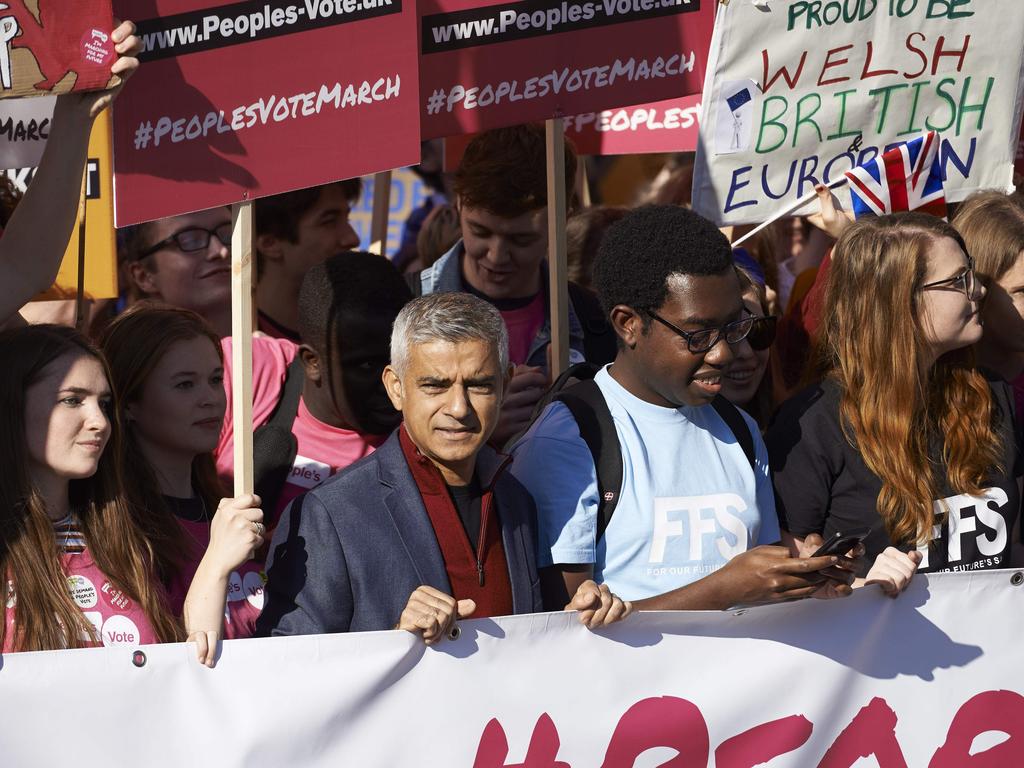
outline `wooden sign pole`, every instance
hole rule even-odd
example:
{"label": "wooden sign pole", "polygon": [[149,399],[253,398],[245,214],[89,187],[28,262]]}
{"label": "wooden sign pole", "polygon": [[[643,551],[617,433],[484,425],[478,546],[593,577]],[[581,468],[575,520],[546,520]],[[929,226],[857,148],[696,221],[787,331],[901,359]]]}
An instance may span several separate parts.
{"label": "wooden sign pole", "polygon": [[231,289],[232,325],[232,392],[234,447],[234,496],[252,493],[254,488],[253,452],[252,389],[253,285],[253,243],[254,235],[253,202],[247,201],[232,206],[232,232],[231,255],[232,278]]}
{"label": "wooden sign pole", "polygon": [[88,166],[87,162],[83,177],[79,205],[77,226],[78,230],[77,290],[76,297],[75,328],[80,331],[84,331],[86,310],[85,301],[85,261],[86,239],[87,192]]}
{"label": "wooden sign pole", "polygon": [[579,155],[578,160],[577,183],[580,206],[584,209],[592,207],[592,200],[588,175],[587,158]]}
{"label": "wooden sign pole", "polygon": [[371,223],[371,242],[368,250],[372,253],[387,256],[387,240],[392,174],[391,170],[374,174],[373,191],[373,203]]}
{"label": "wooden sign pole", "polygon": [[551,347],[549,375],[553,379],[569,367],[568,295],[566,226],[565,142],[563,120],[559,118],[546,120],[546,146],[548,225],[548,256],[550,303]]}

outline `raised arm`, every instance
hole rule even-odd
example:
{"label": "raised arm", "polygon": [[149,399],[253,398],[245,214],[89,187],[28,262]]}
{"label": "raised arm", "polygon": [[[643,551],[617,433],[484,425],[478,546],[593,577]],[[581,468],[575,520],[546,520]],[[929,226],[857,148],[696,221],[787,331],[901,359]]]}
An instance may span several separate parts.
{"label": "raised arm", "polygon": [[136,36],[134,24],[124,21],[112,34],[119,55],[110,72],[121,78],[121,85],[108,91],[65,94],[57,98],[48,141],[43,157],[29,187],[14,212],[0,242],[0,327],[13,320],[20,307],[53,283],[75,226],[90,134],[95,117],[111,102],[126,80],[138,67],[137,55],[141,50],[141,40]]}

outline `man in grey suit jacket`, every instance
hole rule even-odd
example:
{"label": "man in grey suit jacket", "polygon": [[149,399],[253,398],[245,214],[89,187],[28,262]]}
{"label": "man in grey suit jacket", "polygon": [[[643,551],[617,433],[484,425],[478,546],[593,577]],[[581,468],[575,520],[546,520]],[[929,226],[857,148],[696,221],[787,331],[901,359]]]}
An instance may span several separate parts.
{"label": "man in grey suit jacket", "polygon": [[[266,604],[258,625],[259,635],[291,635],[401,628],[420,634],[429,645],[454,632],[459,618],[543,611],[536,564],[536,509],[528,491],[505,470],[510,460],[485,445],[497,422],[510,374],[507,331],[499,313],[488,303],[465,293],[423,296],[407,305],[396,319],[391,344],[392,360],[383,376],[394,407],[403,413],[403,425],[374,453],[346,469],[288,506],[275,532],[267,567]],[[591,580],[581,586],[565,609],[578,610],[583,623],[592,629],[624,618],[632,608]]]}

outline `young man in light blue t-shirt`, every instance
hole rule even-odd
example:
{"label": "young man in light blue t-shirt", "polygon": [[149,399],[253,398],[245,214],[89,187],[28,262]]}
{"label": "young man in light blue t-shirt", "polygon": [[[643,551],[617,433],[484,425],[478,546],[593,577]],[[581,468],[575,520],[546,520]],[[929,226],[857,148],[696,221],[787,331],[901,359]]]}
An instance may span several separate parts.
{"label": "young man in light blue t-shirt", "polygon": [[728,241],[711,223],[687,209],[671,206],[650,206],[636,210],[608,230],[595,267],[595,284],[618,337],[619,351],[614,363],[598,372],[594,380],[609,408],[619,440],[623,471],[618,503],[603,535],[598,535],[598,484],[594,460],[572,414],[563,403],[552,403],[513,448],[512,473],[532,492],[539,511],[539,555],[546,604],[563,606],[578,584],[591,577],[646,610],[721,609],[743,603],[767,602],[819,594],[848,594],[852,574],[834,569],[849,566],[833,557],[793,558],[786,547],[773,546],[780,537],[765,447],[753,418],[743,415],[755,443],[753,468],[734,433],[711,404],[721,388],[721,379],[734,359],[732,346],[745,343],[753,320],[744,307]]}

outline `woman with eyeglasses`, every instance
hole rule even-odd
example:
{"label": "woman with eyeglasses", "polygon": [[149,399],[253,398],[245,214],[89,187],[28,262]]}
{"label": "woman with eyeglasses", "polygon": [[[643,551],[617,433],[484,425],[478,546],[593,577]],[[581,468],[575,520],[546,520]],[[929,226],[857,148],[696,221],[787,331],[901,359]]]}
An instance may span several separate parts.
{"label": "woman with eyeglasses", "polygon": [[1014,530],[1020,518],[1019,465],[1007,385],[989,382],[975,367],[972,346],[981,339],[980,302],[984,294],[960,234],[942,219],[922,214],[901,214],[860,220],[845,230],[834,250],[816,359],[823,380],[784,403],[766,435],[783,537],[795,552],[811,549],[821,538],[867,528],[865,583],[877,583],[893,597],[906,587],[915,572],[966,571],[1008,567]]}
{"label": "woman with eyeglasses", "polygon": [[[153,546],[155,571],[166,589],[171,612],[202,633],[193,638],[200,647],[201,660],[211,665],[218,638],[252,637],[263,605],[263,562],[252,559],[253,550],[262,546],[264,529],[259,499],[251,495],[224,500],[213,457],[226,411],[223,361],[219,340],[207,323],[192,311],[144,302],[133,307],[111,322],[100,343],[109,365],[125,434],[125,485],[139,525]],[[206,596],[202,605],[185,597],[194,583],[196,595]]]}
{"label": "woman with eyeglasses", "polygon": [[762,431],[766,428],[773,406],[771,379],[766,375],[770,358],[770,348],[774,340],[777,318],[768,313],[765,287],[747,269],[736,267],[743,290],[743,301],[746,311],[754,319],[746,339],[733,347],[734,361],[723,374],[721,395],[753,417]]}

